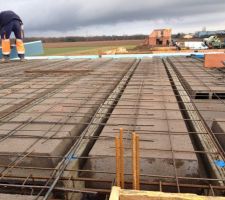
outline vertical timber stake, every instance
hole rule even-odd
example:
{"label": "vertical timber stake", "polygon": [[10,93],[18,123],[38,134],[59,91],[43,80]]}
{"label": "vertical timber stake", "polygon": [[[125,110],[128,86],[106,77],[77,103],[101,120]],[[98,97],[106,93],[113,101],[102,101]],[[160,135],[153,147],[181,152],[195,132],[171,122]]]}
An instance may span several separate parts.
{"label": "vertical timber stake", "polygon": [[139,135],[136,135],[136,163],[137,171],[136,169],[137,173],[136,176],[137,174],[136,180],[137,178],[137,190],[140,190],[140,155],[139,140]]}
{"label": "vertical timber stake", "polygon": [[123,130],[121,127],[120,132],[120,172],[121,188],[123,189],[125,188],[124,177],[124,150],[123,135]]}
{"label": "vertical timber stake", "polygon": [[135,131],[132,135],[132,166],[133,182],[133,189],[136,190],[137,186],[137,179],[136,181],[137,176],[137,172],[136,169],[137,171],[136,158],[136,134]]}
{"label": "vertical timber stake", "polygon": [[140,158],[139,153],[139,136],[134,132],[132,135],[132,166],[133,182],[133,189],[135,190],[139,190],[140,188],[140,166],[139,162]]}
{"label": "vertical timber stake", "polygon": [[120,183],[121,182],[120,179],[120,171],[121,173],[120,164],[120,140],[118,136],[117,135],[115,139],[116,153],[116,186],[120,187],[121,186]]}

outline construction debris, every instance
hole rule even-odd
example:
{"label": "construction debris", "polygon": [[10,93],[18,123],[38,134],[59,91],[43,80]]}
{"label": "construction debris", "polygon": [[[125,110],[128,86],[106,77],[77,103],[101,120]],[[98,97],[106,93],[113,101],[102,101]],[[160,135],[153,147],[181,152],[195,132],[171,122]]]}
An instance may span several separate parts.
{"label": "construction debris", "polygon": [[107,51],[106,50],[103,54],[109,55],[122,54],[128,53],[127,49],[123,47],[118,47],[118,48]]}

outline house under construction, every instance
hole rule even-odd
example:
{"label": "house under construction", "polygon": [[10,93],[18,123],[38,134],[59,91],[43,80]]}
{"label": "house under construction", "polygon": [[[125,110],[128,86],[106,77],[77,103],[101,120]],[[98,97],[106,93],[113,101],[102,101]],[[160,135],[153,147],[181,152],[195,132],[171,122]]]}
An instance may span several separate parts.
{"label": "house under construction", "polygon": [[160,46],[169,46],[171,42],[171,38],[172,30],[170,29],[157,29],[153,31],[146,39],[144,43],[144,45],[151,47]]}

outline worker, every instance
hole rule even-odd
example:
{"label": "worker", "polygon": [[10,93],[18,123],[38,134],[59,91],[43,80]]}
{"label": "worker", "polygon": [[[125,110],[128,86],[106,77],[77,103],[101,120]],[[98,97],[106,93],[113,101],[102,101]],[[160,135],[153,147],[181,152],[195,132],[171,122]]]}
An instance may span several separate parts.
{"label": "worker", "polygon": [[180,43],[179,42],[175,42],[175,45],[176,49],[180,51],[181,50]]}
{"label": "worker", "polygon": [[13,31],[16,39],[16,47],[18,55],[21,61],[24,61],[25,50],[23,40],[24,35],[23,28],[23,23],[21,19],[17,14],[12,11],[3,11],[1,12],[0,13],[0,29],[2,45],[2,52],[3,56],[2,61],[5,62],[9,61],[10,59],[10,50],[11,52],[10,37],[10,36]]}

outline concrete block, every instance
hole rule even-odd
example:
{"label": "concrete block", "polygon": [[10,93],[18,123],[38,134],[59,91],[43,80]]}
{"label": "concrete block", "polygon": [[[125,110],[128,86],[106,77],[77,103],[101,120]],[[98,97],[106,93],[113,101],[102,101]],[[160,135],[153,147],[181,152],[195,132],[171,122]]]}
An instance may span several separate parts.
{"label": "concrete block", "polygon": [[221,119],[221,120],[225,118],[225,109],[224,105],[222,101],[214,100],[206,100],[200,99],[202,100],[194,100],[194,102],[197,108],[204,119],[210,128],[211,126],[212,128],[212,123],[217,119]]}
{"label": "concrete block", "polygon": [[225,60],[225,53],[221,53],[219,54],[206,54],[205,56],[204,67],[209,68],[218,68],[225,67],[225,65],[223,63]]}
{"label": "concrete block", "polygon": [[222,119],[217,119],[213,122],[212,127],[213,128],[211,128],[219,142],[221,146],[224,150],[225,152],[225,122],[224,118]]}
{"label": "concrete block", "polygon": [[[224,95],[225,94],[225,90],[223,86],[223,79],[221,79],[222,74],[217,72],[214,70],[209,71],[203,67],[203,64],[191,58],[183,58],[180,62],[180,58],[170,58],[172,62],[173,62],[176,69],[179,73],[182,79],[183,83],[186,87],[186,91],[190,93],[191,97],[194,99],[212,99],[216,97],[215,95]],[[206,56],[206,60],[208,59],[207,56],[210,58],[214,56],[218,56],[222,54],[207,54]]]}

